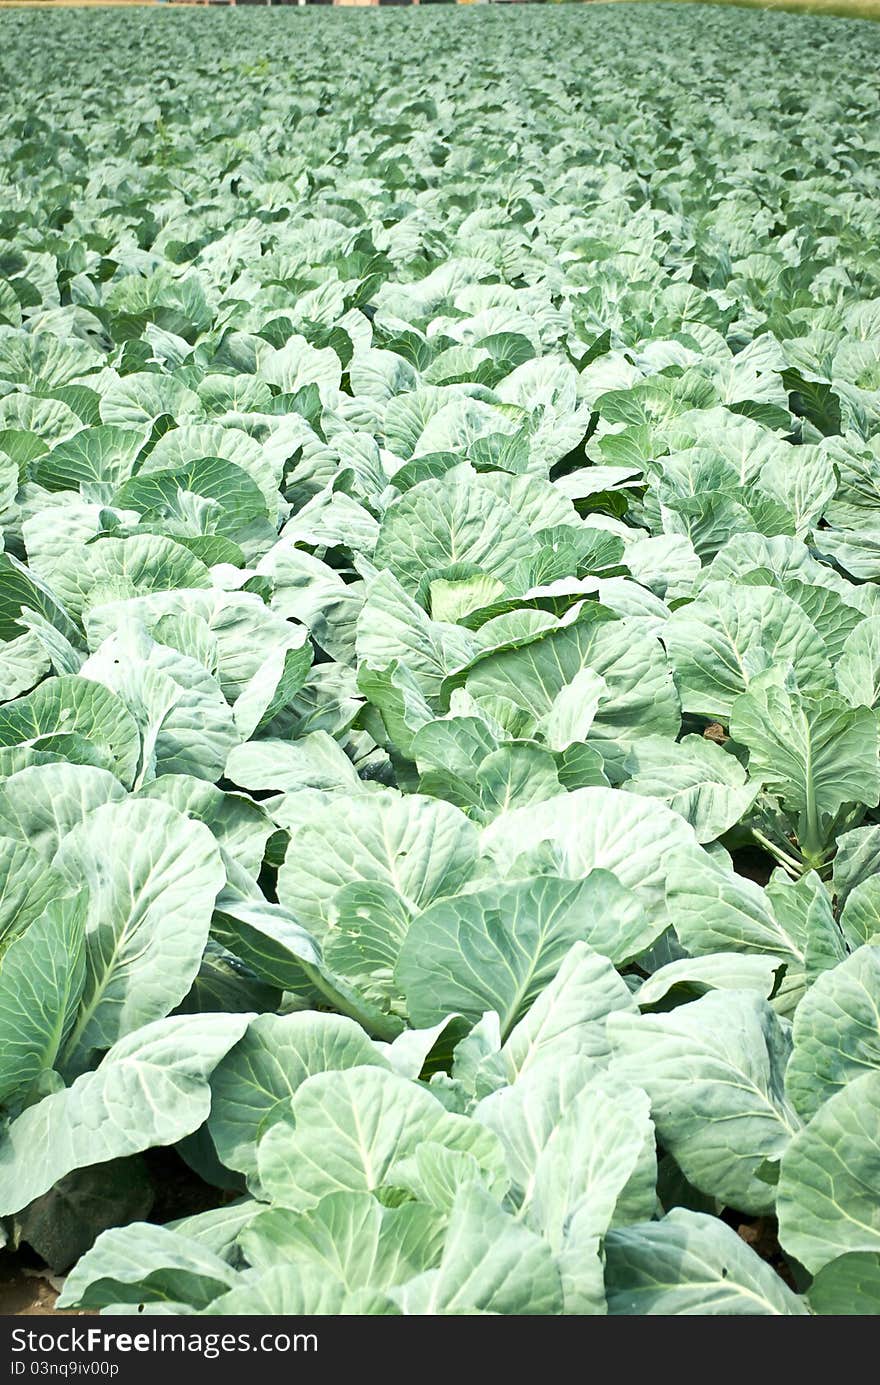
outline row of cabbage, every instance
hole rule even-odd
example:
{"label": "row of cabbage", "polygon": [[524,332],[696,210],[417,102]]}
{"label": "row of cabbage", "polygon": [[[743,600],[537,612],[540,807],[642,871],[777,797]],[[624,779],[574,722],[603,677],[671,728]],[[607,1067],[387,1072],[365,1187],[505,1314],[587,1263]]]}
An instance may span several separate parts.
{"label": "row of cabbage", "polygon": [[[876,33],[868,26],[713,9],[614,5],[550,12],[4,15],[4,67],[31,70],[29,92],[7,86],[0,130],[0,684],[0,1211],[11,1246],[27,1243],[69,1274],[61,1305],[161,1313],[809,1314],[880,1310],[880,591],[880,297]],[[165,1226],[148,1221],[157,1166],[144,1152],[169,1145],[216,1193],[216,1207]],[[754,1219],[779,1233],[772,1264],[732,1229]]]}

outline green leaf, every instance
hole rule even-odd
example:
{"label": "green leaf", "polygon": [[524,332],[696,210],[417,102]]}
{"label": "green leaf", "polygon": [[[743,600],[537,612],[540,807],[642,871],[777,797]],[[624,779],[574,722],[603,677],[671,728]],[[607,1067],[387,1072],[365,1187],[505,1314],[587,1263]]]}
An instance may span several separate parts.
{"label": "green leaf", "polygon": [[805,853],[820,853],[828,838],[826,819],[833,817],[845,803],[863,803],[874,807],[880,797],[880,724],[868,707],[851,708],[835,695],[802,697],[771,685],[737,699],[731,712],[731,736],[749,750],[749,770],[800,819],[799,838]]}
{"label": "green leaf", "polygon": [[552,979],[574,942],[587,941],[595,947],[594,932],[618,953],[635,952],[646,931],[644,916],[633,893],[623,889],[607,871],[595,871],[581,882],[546,876],[507,885],[497,885],[440,900],[413,920],[403,940],[395,975],[404,995],[411,1020],[418,1025],[434,1024],[445,1014],[456,1011],[476,1021],[487,1009],[498,1013],[504,1039]]}
{"label": "green leaf", "polygon": [[768,1003],[749,991],[716,991],[669,1014],[611,1016],[607,1028],[616,1053],[612,1071],[621,1078],[643,1087],[649,1096],[659,1137],[692,1185],[745,1212],[760,1213],[772,1210],[773,1191],[760,1175],[765,1160],[777,1161],[798,1129],[798,1120],[786,1100],[782,1082],[791,1044]]}
{"label": "green leaf", "polygon": [[843,933],[851,947],[857,948],[863,943],[875,941],[880,935],[880,878],[872,876],[861,881],[847,894],[840,918],[840,925]]}
{"label": "green leaf", "polygon": [[0,958],[11,944],[24,935],[56,896],[69,893],[65,882],[58,871],[48,866],[44,858],[24,843],[13,838],[0,837]]}
{"label": "green leaf", "polygon": [[320,1073],[304,1080],[289,1103],[293,1125],[282,1119],[273,1124],[258,1145],[258,1173],[261,1187],[272,1200],[295,1210],[306,1210],[334,1191],[375,1191],[384,1187],[393,1163],[413,1152],[428,1139],[471,1154],[491,1167],[501,1161],[496,1139],[488,1130],[463,1117],[450,1114],[428,1090],[379,1067],[356,1067],[343,1071]]}
{"label": "green leaf", "polygon": [[671,962],[661,967],[639,986],[635,994],[639,1007],[644,1008],[658,1004],[680,988],[687,999],[714,990],[754,990],[766,1000],[775,989],[781,968],[780,962],[775,957],[728,952],[720,952]]}
{"label": "green leaf", "polygon": [[329,1280],[338,1282],[352,1293],[362,1289],[385,1292],[428,1268],[436,1258],[442,1244],[442,1221],[430,1208],[411,1204],[395,1208],[384,1207],[370,1194],[346,1192],[326,1196],[312,1209],[299,1213],[282,1208],[266,1209],[251,1221],[241,1238],[241,1248],[249,1264],[261,1273],[281,1265],[295,1265],[304,1272],[319,1271]]}
{"label": "green leaf", "polygon": [[290,1098],[307,1078],[317,1073],[370,1064],[386,1066],[381,1054],[356,1023],[342,1016],[310,1012],[286,1015],[262,1015],[252,1021],[244,1037],[218,1065],[211,1078],[212,1104],[208,1127],[221,1162],[252,1177],[257,1173],[257,1144],[274,1121],[287,1113]]}
{"label": "green leaf", "polygon": [[847,637],[835,669],[835,674],[839,690],[850,706],[875,708],[880,700],[880,617],[874,616],[860,622]]}
{"label": "green leaf", "polygon": [[478,483],[449,482],[445,479],[424,481],[409,490],[389,508],[381,526],[375,553],[377,566],[390,569],[406,590],[416,593],[424,575],[461,563],[471,564],[503,585],[515,580],[535,544],[527,526],[511,507]]}
{"label": "green leaf", "polygon": [[[422,696],[430,701],[439,696],[441,687],[447,676],[468,663],[476,651],[476,644],[472,634],[457,625],[431,619],[389,571],[381,571],[368,583],[366,599],[357,620],[357,661],[371,670],[383,671],[398,664],[407,670]],[[395,736],[395,723],[386,723],[390,735]],[[378,697],[377,702],[384,715],[386,708]],[[372,697],[371,686],[364,687],[366,695]],[[401,740],[401,749],[406,750],[406,740]]]}
{"label": "green leaf", "polygon": [[180,1302],[199,1310],[237,1283],[237,1274],[224,1260],[199,1243],[167,1228],[141,1223],[134,1224],[104,1232],[67,1278],[64,1285],[61,1307],[94,1310],[117,1304]]}
{"label": "green leaf", "polygon": [[807,1295],[812,1311],[820,1315],[880,1315],[880,1252],[873,1253],[852,1253],[841,1256],[825,1265],[814,1278]]}
{"label": "green leaf", "polygon": [[33,693],[5,705],[0,711],[0,747],[19,747],[33,754],[46,750],[77,763],[94,764],[111,771],[128,788],[133,782],[140,754],[140,739],[136,723],[122,701],[110,690],[85,678],[65,676],[45,680]]}
{"label": "green leaf", "polygon": [[106,685],[123,702],[139,727],[142,747],[135,787],[160,773],[181,773],[212,781],[220,777],[228,755],[239,736],[232,713],[215,678],[198,661],[152,639],[143,629],[131,623],[103,642],[82,666],[81,677]]}
{"label": "green leaf", "polygon": [[554,977],[501,1048],[494,1064],[486,1063],[489,1078],[495,1068],[501,1081],[515,1082],[521,1074],[537,1069],[544,1063],[555,1064],[572,1055],[591,1059],[601,1066],[606,1064],[611,1052],[606,1022],[609,1015],[618,1010],[635,1010],[630,990],[610,962],[582,943],[576,943],[571,949]]}
{"label": "green leaf", "polygon": [[814,1274],[844,1253],[880,1251],[880,1204],[875,1196],[880,1169],[880,1072],[870,1072],[850,1082],[822,1105],[808,1125],[795,1137],[782,1159],[777,1196],[780,1240],[784,1248]]}
{"label": "green leaf", "polygon": [[799,605],[774,588],[730,585],[714,582],[706,585],[696,600],[675,610],[662,633],[676,674],[684,710],[726,720],[737,698],[747,691],[753,679],[774,666],[792,667],[798,687],[810,691],[829,688],[834,684],[827,656],[815,629]]}
{"label": "green leaf", "polygon": [[390,789],[367,795],[338,795],[311,815],[310,820],[299,832],[278,874],[278,898],[305,924],[322,930],[327,926],[334,897],[341,887],[360,880],[392,886],[412,909],[423,908],[439,895],[454,892],[472,873],[476,851],[477,829],[453,806],[419,795],[403,795]]}
{"label": "green leaf", "polygon": [[68,640],[77,640],[76,628],[51,591],[41,582],[21,563],[10,554],[2,553],[0,557],[0,640],[11,641],[20,635],[22,613],[25,608],[36,612],[44,617]]}
{"label": "green leaf", "polygon": [[708,843],[723,835],[747,814],[760,789],[760,781],[747,782],[746,773],[736,758],[701,736],[689,735],[677,743],[662,737],[647,737],[633,742],[626,764],[631,776],[623,786],[625,791],[661,799],[686,819],[694,829],[698,842]]}
{"label": "green leaf", "polygon": [[[478,702],[497,697],[506,698],[541,724],[552,748],[561,750],[570,740],[583,739],[588,728],[591,739],[627,742],[654,733],[675,737],[680,726],[680,709],[670,667],[661,644],[630,620],[609,620],[606,609],[589,602],[576,623],[547,631],[521,648],[505,649],[481,659],[467,676],[466,688]],[[598,703],[594,716],[589,715],[594,699]],[[600,689],[596,678],[604,679],[605,689]],[[591,672],[586,684],[582,676],[587,669]]]}
{"label": "green leaf", "polygon": [[656,800],[601,787],[589,787],[501,815],[482,833],[483,850],[493,859],[500,874],[510,873],[515,862],[520,876],[550,869],[567,879],[584,879],[596,867],[614,873],[621,884],[634,892],[655,928],[654,937],[665,927],[665,883],[667,870],[679,848],[695,845],[694,831],[680,816]]}
{"label": "green leaf", "polygon": [[793,1050],[786,1074],[786,1091],[792,1104],[804,1120],[810,1120],[824,1103],[848,1083],[871,1070],[880,1071],[880,1014],[877,1009],[880,992],[880,947],[861,947],[851,956],[817,978],[798,1007],[794,1017]]}
{"label": "green leaf", "polygon": [[98,808],[64,838],[56,860],[58,870],[74,889],[88,891],[89,905],[85,934],[86,974],[82,1002],[68,1042],[68,1063],[82,1065],[94,1050],[107,1049],[145,1023],[162,1018],[183,999],[196,975],[208,935],[215,897],[225,881],[225,872],[215,840],[207,828],[157,801],[130,799]]}
{"label": "green leaf", "polygon": [[322,1315],[337,1317],[341,1315],[399,1315],[400,1311],[392,1301],[384,1295],[367,1290],[350,1294],[341,1283],[315,1267],[279,1266],[262,1275],[257,1280],[244,1283],[215,1299],[204,1312],[208,1315],[308,1317]]}
{"label": "green leaf", "polygon": [[562,1284],[549,1248],[544,1241],[502,1209],[483,1189],[478,1185],[462,1188],[451,1215],[440,1265],[412,1281],[394,1295],[408,1314],[492,1313],[541,1315],[560,1314],[563,1310]]}
{"label": "green leaf", "polygon": [[805,960],[805,939],[776,916],[766,891],[755,883],[727,868],[704,852],[687,851],[676,854],[670,862],[667,886],[667,903],[681,944],[693,955],[702,956],[720,951],[756,952],[787,960],[802,968]]}
{"label": "green leaf", "polygon": [[212,833],[219,847],[255,878],[259,874],[268,840],[274,830],[274,824],[262,807],[244,795],[222,791],[203,779],[177,773],[163,775],[143,786],[138,792],[137,797],[161,801],[185,816],[203,823]]}
{"label": "green leaf", "polygon": [[61,762],[36,765],[20,770],[0,784],[0,832],[28,844],[48,863],[52,861],[63,839],[97,807],[124,799],[125,791],[117,778],[107,770]]}
{"label": "green leaf", "polygon": [[84,928],[88,897],[83,891],[78,896],[53,900],[27,930],[4,953],[0,962],[0,1103],[7,1104],[11,1096],[26,1092],[44,1071],[51,1070],[73,1024],[85,981]]}
{"label": "green leaf", "polygon": [[143,431],[103,424],[84,429],[35,460],[30,467],[32,479],[49,491],[80,491],[85,498],[108,503],[117,488],[131,475],[144,440]]}
{"label": "green leaf", "polygon": [[200,1126],[210,1111],[209,1073],[244,1032],[248,1018],[231,1014],[164,1019],[145,1026],[117,1043],[95,1071],[83,1074],[67,1089],[53,1093],[25,1111],[8,1127],[0,1151],[0,1215],[8,1215],[27,1205],[74,1169],[130,1155],[153,1146],[173,1144]]}
{"label": "green leaf", "polygon": [[233,538],[241,534],[254,520],[267,517],[267,508],[261,489],[243,468],[230,461],[217,457],[204,457],[181,467],[159,471],[140,472],[121,485],[114,498],[114,503],[124,509],[132,509],[148,516],[156,514],[164,524],[175,518],[186,522],[190,495],[200,497],[214,503],[205,508],[206,532]]}
{"label": "green leaf", "polygon": [[689,1315],[750,1316],[807,1315],[808,1309],[767,1263],[761,1260],[732,1229],[714,1217],[676,1208],[661,1221],[612,1231],[606,1241],[606,1285],[610,1315]]}

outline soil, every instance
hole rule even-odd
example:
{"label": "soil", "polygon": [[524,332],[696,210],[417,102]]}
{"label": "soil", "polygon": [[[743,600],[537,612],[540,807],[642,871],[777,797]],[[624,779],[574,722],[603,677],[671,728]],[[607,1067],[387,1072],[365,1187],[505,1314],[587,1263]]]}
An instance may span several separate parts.
{"label": "soil", "polygon": [[[26,1244],[16,1252],[0,1251],[0,1316],[52,1315],[67,1316],[93,1316],[95,1312],[86,1310],[56,1310],[54,1306],[62,1287],[63,1276],[55,1275]],[[160,1224],[215,1207],[233,1196],[210,1186],[197,1176],[172,1149],[159,1148],[147,1152],[145,1159],[157,1194],[149,1220]]]}
{"label": "soil", "polygon": [[732,860],[736,873],[762,886],[766,886],[776,865],[770,856],[758,847],[746,846],[732,850]]}
{"label": "soil", "polygon": [[[45,1268],[38,1265],[37,1258],[25,1250],[15,1253],[4,1253],[0,1261],[0,1315],[56,1315],[54,1306],[60,1290],[60,1281]],[[75,1310],[57,1310],[57,1315],[91,1315]]]}
{"label": "soil", "polygon": [[776,1219],[770,1216],[746,1217],[739,1213],[726,1209],[721,1218],[734,1228],[742,1240],[773,1268],[780,1277],[794,1292],[798,1291],[791,1269],[781,1249],[778,1238],[778,1225]]}

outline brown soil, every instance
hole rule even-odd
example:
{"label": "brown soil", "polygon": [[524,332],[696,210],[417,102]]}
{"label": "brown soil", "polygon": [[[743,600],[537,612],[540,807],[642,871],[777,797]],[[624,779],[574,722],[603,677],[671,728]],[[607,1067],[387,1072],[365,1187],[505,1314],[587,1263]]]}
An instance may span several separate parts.
{"label": "brown soil", "polygon": [[[34,1268],[26,1262],[24,1255],[5,1253],[0,1258],[0,1315],[54,1315],[56,1311],[54,1306],[60,1290],[60,1281],[47,1270]],[[58,1310],[58,1315],[91,1315],[73,1310]]]}

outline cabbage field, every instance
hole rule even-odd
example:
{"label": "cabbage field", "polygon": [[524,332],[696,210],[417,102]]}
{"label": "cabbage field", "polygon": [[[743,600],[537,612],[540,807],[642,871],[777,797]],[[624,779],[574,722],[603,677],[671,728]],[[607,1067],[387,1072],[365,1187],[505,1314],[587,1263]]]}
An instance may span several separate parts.
{"label": "cabbage field", "polygon": [[7,1250],[67,1275],[59,1306],[143,1314],[838,1315],[880,1312],[880,29],[866,23],[715,7],[601,4],[553,9],[9,11],[0,16],[0,1123],[0,1223]]}

